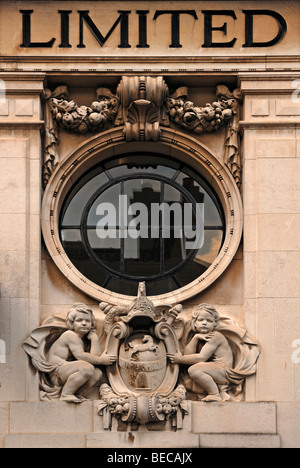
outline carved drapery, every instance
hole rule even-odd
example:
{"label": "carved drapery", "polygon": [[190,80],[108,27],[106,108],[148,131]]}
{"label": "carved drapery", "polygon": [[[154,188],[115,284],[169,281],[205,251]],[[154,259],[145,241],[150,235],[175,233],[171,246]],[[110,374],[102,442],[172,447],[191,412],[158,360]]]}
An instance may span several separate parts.
{"label": "carved drapery", "polygon": [[241,183],[240,141],[238,130],[240,116],[241,92],[237,89],[232,94],[227,87],[222,85],[217,87],[217,94],[216,101],[203,107],[196,106],[193,102],[188,100],[188,88],[182,86],[170,98],[168,88],[162,76],[152,77],[148,76],[130,77],[124,76],[119,84],[115,96],[108,88],[98,88],[97,93],[97,99],[89,106],[79,106],[73,101],[67,101],[68,91],[67,86],[60,86],[53,92],[45,90],[45,126],[46,130],[43,172],[43,185],[46,186],[58,162],[57,146],[59,142],[59,128],[76,134],[99,133],[113,127],[123,126],[125,141],[160,141],[160,126],[169,127],[171,122],[184,130],[198,135],[209,132],[216,132],[226,124],[225,161],[239,187]]}
{"label": "carved drapery", "polygon": [[65,86],[61,86],[52,92],[47,88],[44,93],[45,107],[45,112],[44,116],[45,122],[45,137],[44,146],[43,169],[43,187],[46,187],[54,169],[57,165],[59,161],[57,146],[59,142],[59,124],[55,116],[56,110],[55,99],[62,100],[67,98],[68,94],[68,88]]}

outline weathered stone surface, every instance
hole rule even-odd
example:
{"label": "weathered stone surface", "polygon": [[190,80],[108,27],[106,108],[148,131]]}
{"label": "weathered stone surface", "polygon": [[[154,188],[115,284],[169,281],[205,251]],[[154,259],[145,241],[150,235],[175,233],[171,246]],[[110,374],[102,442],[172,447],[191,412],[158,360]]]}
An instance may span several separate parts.
{"label": "weathered stone surface", "polygon": [[280,442],[280,438],[278,435],[252,434],[254,435],[244,434],[200,434],[200,448],[255,448],[272,449],[277,448],[281,448]]}
{"label": "weathered stone surface", "polygon": [[24,403],[20,402],[18,403],[11,403],[10,408],[10,431],[12,434],[29,433],[78,433],[91,432],[93,429],[93,402],[86,402],[79,405],[73,405],[63,402],[30,402]]}
{"label": "weathered stone surface", "polygon": [[178,432],[179,433],[167,432],[161,432],[157,433],[149,432],[132,432],[128,433],[114,433],[113,435],[109,433],[95,433],[87,435],[87,448],[121,448],[119,447],[127,448],[163,448],[167,449],[174,448],[199,448],[199,435],[195,434]]}
{"label": "weathered stone surface", "polygon": [[6,436],[5,443],[5,448],[49,448],[86,448],[86,434],[74,434],[70,435],[65,433],[57,434],[49,433],[51,434],[34,434],[10,434]]}
{"label": "weathered stone surface", "polygon": [[276,405],[273,403],[214,403],[210,404],[194,402],[192,403],[193,413],[193,432],[200,433],[223,434],[235,434],[239,433],[250,434],[276,434],[277,430],[276,421]]}
{"label": "weathered stone surface", "polygon": [[[174,17],[169,13],[153,18],[157,9],[182,9],[182,2],[164,2],[163,8],[150,1],[122,2],[129,11],[129,40],[131,47],[120,48],[120,22],[101,46],[84,22],[81,39],[79,39],[79,14],[73,0],[63,2],[70,28],[61,34],[61,2],[34,2],[31,18],[31,41],[46,41],[56,38],[51,47],[20,47],[23,39],[21,8],[28,8],[28,3],[3,0],[0,6],[0,266],[0,339],[6,342],[5,362],[0,362],[0,446],[15,447],[109,446],[113,448],[167,444],[171,447],[182,444],[204,447],[286,447],[300,448],[299,424],[300,374],[298,359],[300,334],[299,315],[299,189],[300,172],[299,6],[298,0],[259,2],[259,8],[276,10],[287,21],[287,32],[281,41],[270,47],[245,47],[245,10],[258,10],[257,2],[222,2],[222,8],[234,11],[237,16],[212,17],[212,28],[225,25],[226,35],[212,29],[212,40],[226,42],[237,38],[232,47],[204,47],[204,10],[219,9],[219,2],[185,2],[185,8],[195,11],[197,15],[182,13],[179,19],[180,47],[169,47],[174,40]],[[76,167],[79,157],[86,153],[89,169],[95,157],[97,162],[129,152],[145,152],[160,154],[190,164],[204,176],[222,200],[228,230],[221,261],[204,281],[194,283],[191,287],[154,300],[159,305],[183,303],[185,318],[190,319],[194,307],[202,302],[214,305],[221,314],[233,318],[259,341],[262,351],[256,375],[247,380],[242,403],[210,404],[192,402],[192,416],[183,420],[183,433],[167,433],[171,426],[166,423],[162,440],[159,433],[116,433],[105,432],[94,401],[76,407],[68,404],[39,402],[39,382],[21,348],[22,341],[50,315],[66,313],[74,302],[83,302],[97,309],[100,300],[118,302],[111,291],[97,291],[83,282],[65,256],[60,258],[56,245],[47,253],[41,243],[40,219],[51,213],[51,205],[64,174]],[[124,136],[124,127],[117,127],[110,133],[92,138],[90,134],[74,135],[62,128],[60,143],[54,162],[61,165],[51,193],[41,213],[41,181],[45,135],[49,144],[53,135],[46,134],[43,120],[45,116],[44,85],[54,90],[60,83],[66,83],[80,111],[95,100],[95,90],[104,85],[115,95],[122,76],[163,78],[172,95],[180,85],[189,88],[188,110],[201,109],[216,99],[215,90],[220,83],[226,83],[231,93],[239,86],[243,95],[239,129],[243,137],[241,151],[243,208],[237,192],[231,190],[235,183],[226,165],[226,127],[220,126],[216,133],[192,134],[173,120],[168,128],[161,125],[161,141],[156,141],[159,131],[149,132],[154,141],[141,141],[144,123],[152,125],[153,106],[144,102],[130,108],[129,116],[138,126],[138,133],[127,132],[128,142]],[[118,18],[117,2],[87,2],[91,20],[104,35]],[[264,41],[277,35],[279,25],[274,18],[254,16],[255,41]],[[139,19],[147,24],[147,37],[141,35]],[[192,119],[191,111],[187,115],[175,112],[174,119]],[[150,12],[143,19],[136,13],[137,9]],[[129,302],[125,295],[117,299],[123,305]],[[245,241],[239,244],[243,225]],[[147,41],[148,47],[137,47],[138,43]],[[68,39],[72,47],[60,47]],[[53,239],[50,226],[46,240]],[[142,116],[141,110],[147,110],[147,119]],[[86,46],[77,48],[79,40]],[[63,194],[57,205],[62,206]],[[71,182],[61,193],[71,188]]]}

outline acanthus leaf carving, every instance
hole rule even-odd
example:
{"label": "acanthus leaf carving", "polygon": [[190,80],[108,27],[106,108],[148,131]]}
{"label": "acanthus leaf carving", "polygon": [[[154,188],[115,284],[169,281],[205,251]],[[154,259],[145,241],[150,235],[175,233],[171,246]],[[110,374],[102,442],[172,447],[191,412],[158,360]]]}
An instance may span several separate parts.
{"label": "acanthus leaf carving", "polygon": [[150,101],[139,99],[130,104],[128,110],[127,121],[125,124],[124,129],[126,140],[129,141],[135,140],[138,141],[158,141],[160,136],[160,132],[158,118],[158,112],[156,106]]}
{"label": "acanthus leaf carving", "polygon": [[117,89],[117,94],[121,103],[120,111],[118,119],[118,123],[124,125],[124,133],[127,141],[135,140],[138,141],[158,141],[160,137],[160,125],[169,126],[169,119],[166,106],[169,90],[164,80],[161,76],[157,77],[142,76],[140,77],[123,77]]}

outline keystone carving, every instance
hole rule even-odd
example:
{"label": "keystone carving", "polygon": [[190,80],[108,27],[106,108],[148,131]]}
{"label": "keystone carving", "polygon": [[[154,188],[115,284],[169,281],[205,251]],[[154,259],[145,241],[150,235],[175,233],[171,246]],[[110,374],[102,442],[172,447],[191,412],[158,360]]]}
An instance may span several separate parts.
{"label": "keystone carving", "polygon": [[[204,304],[196,307],[190,318],[185,314],[182,306],[178,304],[173,307],[156,307],[146,296],[145,283],[140,283],[137,297],[129,307],[101,303],[99,312],[94,312],[84,304],[74,304],[67,316],[59,315],[49,317],[41,326],[34,330],[23,346],[34,369],[39,372],[41,401],[63,401],[69,404],[79,404],[87,399],[98,399],[98,413],[103,419],[104,428],[108,430],[112,427],[112,419],[117,418],[126,423],[134,422],[142,425],[161,422],[170,419],[173,427],[183,428],[183,419],[188,412],[188,399],[199,400],[208,403],[214,401],[235,401],[241,398],[245,380],[256,372],[256,364],[261,351],[258,343],[232,319],[220,316],[212,305]],[[98,389],[98,398],[88,393]]]}
{"label": "keystone carving", "polygon": [[118,87],[117,92],[121,104],[119,116],[117,123],[126,125],[124,129],[126,140],[129,141],[133,140],[140,141],[158,141],[160,136],[160,125],[169,126],[169,119],[167,111],[166,103],[168,96],[168,88],[162,77],[142,77],[123,77],[121,82]]}

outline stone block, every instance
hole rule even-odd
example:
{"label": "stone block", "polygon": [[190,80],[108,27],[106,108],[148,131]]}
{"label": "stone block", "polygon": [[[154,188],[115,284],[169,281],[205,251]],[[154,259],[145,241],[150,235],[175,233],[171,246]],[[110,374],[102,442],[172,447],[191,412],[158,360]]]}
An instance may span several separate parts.
{"label": "stone block", "polygon": [[300,448],[300,427],[299,423],[300,417],[300,402],[291,401],[289,402],[282,402],[277,404],[278,422],[278,433],[281,437],[282,443],[282,448]]}
{"label": "stone block", "polygon": [[2,100],[0,103],[0,116],[3,117],[8,117],[9,115],[10,110],[9,109],[9,101],[7,100]]}
{"label": "stone block", "polygon": [[258,216],[258,222],[257,226],[258,230],[257,235],[258,249],[264,251],[291,251],[300,250],[300,214],[266,214]]}
{"label": "stone block", "polygon": [[0,339],[2,339],[5,343],[5,354],[8,355],[10,351],[10,340],[11,326],[10,322],[11,322],[10,318],[11,308],[11,302],[10,298],[0,298]]}
{"label": "stone block", "polygon": [[286,117],[293,117],[300,116],[300,107],[298,102],[294,102],[290,99],[286,99],[282,98],[283,99],[278,99],[276,102],[276,114],[277,116]]}
{"label": "stone block", "polygon": [[256,160],[250,159],[245,160],[244,169],[244,191],[243,195],[244,201],[244,211],[247,215],[270,214],[299,214],[300,210],[299,192],[300,188],[299,181],[300,162],[299,158],[272,157],[272,150],[268,157],[262,158]]}
{"label": "stone block", "polygon": [[[0,448],[4,448],[5,444],[5,434],[7,434],[8,430],[9,411],[9,407],[8,403],[0,403]],[[0,367],[1,369],[1,365],[0,363]]]}
{"label": "stone block", "polygon": [[193,433],[200,433],[223,434],[234,434],[238,433],[249,434],[276,434],[276,405],[272,403],[211,403],[192,402],[193,412]]}
{"label": "stone block", "polygon": [[27,175],[26,160],[21,158],[0,158],[0,213],[22,214],[26,213],[27,207],[26,203],[27,199],[26,181]]}
{"label": "stone block", "polygon": [[[259,213],[274,213],[295,214],[300,212],[300,201],[299,196],[300,184],[299,179],[300,167],[300,163],[299,159],[294,157],[289,159],[287,164],[287,158],[274,158],[258,159],[256,166],[256,180],[253,189],[257,191],[257,205],[253,207]],[[272,156],[272,150],[269,155]]]}
{"label": "stone block", "polygon": [[269,99],[253,99],[251,103],[251,115],[255,117],[268,116],[270,115],[270,103]]}
{"label": "stone block", "polygon": [[[299,314],[300,306],[300,297],[296,298],[283,298],[271,299],[269,305],[269,312],[272,310],[275,316],[275,340],[276,352],[289,354],[292,353],[292,343],[296,340],[300,340],[300,318]],[[286,320],[288,316],[290,320]]]}
{"label": "stone block", "polygon": [[79,405],[72,405],[65,402],[19,402],[15,403],[11,403],[10,412],[10,433],[14,434],[18,434],[22,433],[26,434],[35,433],[45,434],[50,433],[90,433],[93,429],[93,402],[86,402]]}
{"label": "stone block", "polygon": [[299,276],[294,272],[297,272],[300,260],[300,255],[298,251],[288,252],[259,252],[257,259],[257,293],[259,297],[266,298],[276,298],[280,297],[289,298],[294,298],[299,296]]}
{"label": "stone block", "polygon": [[0,263],[2,267],[0,271],[1,297],[6,298],[22,298],[26,297],[26,251],[0,251]]}
{"label": "stone block", "polygon": [[0,251],[24,251],[26,248],[26,214],[0,214]]}
{"label": "stone block", "polygon": [[33,116],[34,108],[34,104],[33,100],[29,99],[19,99],[15,100],[15,116],[22,117],[31,117]]}
{"label": "stone block", "polygon": [[251,435],[247,434],[200,434],[200,448],[253,448],[272,449],[276,448],[280,448],[280,438],[278,435],[256,434]]}
{"label": "stone block", "polygon": [[0,433],[4,433],[8,432],[9,411],[9,408],[8,403],[0,403]]}
{"label": "stone block", "polygon": [[289,139],[285,138],[277,138],[273,136],[273,138],[259,139],[256,142],[256,156],[259,158],[292,158],[296,157],[296,139],[294,138]]}
{"label": "stone block", "polygon": [[164,448],[168,449],[173,448],[199,448],[199,434],[184,433],[180,431],[176,432],[147,432],[114,432],[92,433],[87,435],[87,448]]}
{"label": "stone block", "polygon": [[18,434],[8,434],[5,439],[5,448],[42,448],[40,449],[49,448],[85,448],[86,444],[86,438],[85,434]]}
{"label": "stone block", "polygon": [[26,156],[27,154],[28,142],[29,140],[25,138],[0,138],[0,158],[21,158]]}

